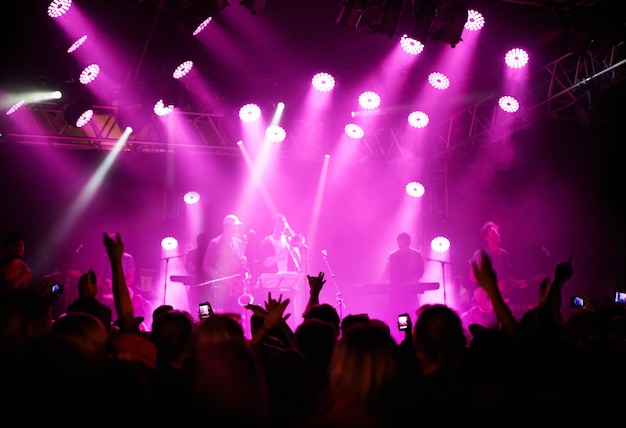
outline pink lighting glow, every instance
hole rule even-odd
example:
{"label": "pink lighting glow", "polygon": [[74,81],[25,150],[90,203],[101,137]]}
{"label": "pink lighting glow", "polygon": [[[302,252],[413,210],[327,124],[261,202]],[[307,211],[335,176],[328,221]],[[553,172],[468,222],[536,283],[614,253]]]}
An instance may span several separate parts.
{"label": "pink lighting glow", "polygon": [[173,250],[177,248],[178,248],[178,242],[174,237],[168,236],[169,237],[164,237],[161,241],[161,245],[164,250]]}
{"label": "pink lighting glow", "polygon": [[195,36],[197,35],[205,29],[209,24],[212,20],[212,17],[209,17],[198,25],[192,34]]}
{"label": "pink lighting glow", "polygon": [[356,124],[350,123],[351,124],[347,124],[344,128],[345,134],[354,139],[360,139],[364,137],[364,132],[363,128]]}
{"label": "pink lighting glow", "polygon": [[511,113],[516,112],[519,108],[519,104],[517,100],[513,97],[509,96],[504,96],[500,98],[498,103],[501,109],[506,112]]}
{"label": "pink lighting glow", "polygon": [[48,15],[53,18],[59,17],[65,14],[70,8],[72,4],[71,0],[53,0],[49,5],[47,11]]}
{"label": "pink lighting glow", "polygon": [[484,18],[482,14],[475,10],[468,10],[468,19],[465,25],[465,29],[472,31],[476,31],[482,29],[485,23]]}
{"label": "pink lighting glow", "polygon": [[99,65],[95,64],[91,64],[84,69],[79,76],[79,80],[82,84],[86,85],[94,81],[98,77],[100,70]]}
{"label": "pink lighting glow", "polygon": [[86,35],[84,35],[78,39],[68,48],[67,53],[71,53],[78,49],[87,39],[89,37]]}
{"label": "pink lighting glow", "polygon": [[189,73],[193,67],[193,62],[189,60],[187,60],[182,63],[176,67],[175,71],[173,72],[173,76],[175,79],[179,79],[183,77]]}
{"label": "pink lighting glow", "polygon": [[259,119],[261,115],[261,110],[259,106],[253,103],[249,103],[241,107],[239,111],[239,116],[242,121],[247,122],[253,122]]}
{"label": "pink lighting glow", "polygon": [[193,205],[198,203],[200,199],[200,195],[198,192],[194,191],[188,191],[190,192],[186,192],[183,198],[185,204],[189,205]]}
{"label": "pink lighting glow", "polygon": [[450,247],[450,243],[449,239],[442,236],[436,236],[431,242],[431,249],[436,252],[441,253],[448,251]]}
{"label": "pink lighting glow", "polygon": [[92,109],[87,109],[89,110],[84,111],[78,118],[76,122],[76,128],[80,128],[86,125],[92,118],[94,113]]}
{"label": "pink lighting glow", "polygon": [[281,127],[277,125],[270,125],[266,130],[266,136],[270,142],[280,142],[284,141],[286,137],[286,133],[284,129]]}
{"label": "pink lighting glow", "polygon": [[436,89],[443,90],[447,89],[450,85],[450,81],[449,81],[448,77],[441,73],[437,72],[433,72],[428,76],[428,80],[431,85]]}
{"label": "pink lighting glow", "polygon": [[424,48],[424,44],[404,34],[401,38],[400,43],[403,50],[407,53],[412,55],[416,55],[422,52]]}
{"label": "pink lighting glow", "polygon": [[316,74],[312,79],[312,84],[315,89],[321,92],[326,92],[330,91],[334,88],[335,84],[335,80],[332,75],[322,72]]}
{"label": "pink lighting glow", "polygon": [[372,91],[366,91],[361,94],[358,99],[360,106],[365,109],[369,110],[376,109],[380,104],[381,100],[380,96],[376,93]]}
{"label": "pink lighting glow", "polygon": [[412,126],[416,128],[421,128],[425,127],[428,123],[429,122],[429,118],[427,114],[423,112],[419,111],[415,111],[411,113],[410,113],[408,117],[408,123]]}
{"label": "pink lighting glow", "polygon": [[526,51],[519,48],[515,48],[508,51],[505,56],[505,61],[506,65],[512,68],[516,69],[524,67],[528,63],[529,57]]}
{"label": "pink lighting glow", "polygon": [[423,196],[425,192],[425,188],[424,187],[421,183],[415,181],[409,182],[406,186],[406,194],[414,198],[418,198]]}

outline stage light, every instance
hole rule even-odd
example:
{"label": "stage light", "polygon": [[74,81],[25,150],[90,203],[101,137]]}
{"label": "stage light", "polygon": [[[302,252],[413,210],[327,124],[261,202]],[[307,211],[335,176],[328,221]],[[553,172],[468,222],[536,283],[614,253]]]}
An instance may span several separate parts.
{"label": "stage light", "polygon": [[441,253],[448,251],[451,245],[449,239],[445,237],[441,236],[436,236],[431,242],[431,249],[436,252]]}
{"label": "stage light", "polygon": [[424,44],[406,35],[403,35],[400,41],[402,49],[407,53],[412,55],[416,55],[422,52],[424,48]]}
{"label": "stage light", "polygon": [[505,56],[505,62],[508,67],[516,69],[521,68],[527,65],[529,58],[528,53],[524,50],[519,48],[515,48],[508,51]]}
{"label": "stage light", "polygon": [[443,90],[447,89],[450,85],[450,82],[447,76],[439,72],[433,72],[428,76],[428,80],[431,85],[436,89]]}
{"label": "stage light", "polygon": [[519,108],[519,103],[514,97],[510,96],[504,96],[499,99],[498,103],[501,109],[506,112],[511,113],[516,112]]}
{"label": "stage light", "polygon": [[164,250],[168,250],[169,251],[178,248],[178,242],[175,237],[169,236],[168,237],[164,237],[161,241],[161,246]]}
{"label": "stage light", "polygon": [[198,203],[200,199],[200,195],[198,192],[194,191],[190,191],[185,193],[183,199],[186,205],[193,205]]}
{"label": "stage light", "polygon": [[94,81],[98,77],[100,70],[99,64],[91,64],[83,69],[83,70],[80,74],[79,79],[80,83],[86,85]]}
{"label": "stage light", "polygon": [[332,75],[327,73],[321,72],[315,75],[312,79],[312,84],[315,89],[321,92],[326,92],[330,91],[334,88],[335,84],[335,80]]}
{"label": "stage light", "polygon": [[338,16],[335,21],[334,25],[350,32],[357,28],[364,13],[367,6],[367,0],[343,0],[341,4],[341,9]]}
{"label": "stage light", "polygon": [[405,188],[407,195],[408,195],[414,198],[419,198],[423,196],[425,192],[425,190],[424,186],[420,183],[415,181],[408,182]]}
{"label": "stage light", "polygon": [[445,11],[444,6],[437,8],[437,15],[441,15],[444,20],[436,20],[437,24],[435,30],[431,26],[431,31],[430,35],[431,39],[446,42],[453,48],[462,40],[462,33],[468,20],[468,9],[466,4],[461,2],[456,2],[448,6]]}
{"label": "stage light", "polygon": [[72,126],[78,128],[85,126],[92,118],[94,114],[91,103],[86,100],[80,100],[76,102],[68,105],[67,104],[64,114],[65,120]]}
{"label": "stage light", "polygon": [[429,39],[431,27],[436,14],[436,5],[434,0],[424,0],[420,1],[416,0],[413,6],[413,21],[408,37],[417,41],[423,44]]}
{"label": "stage light", "polygon": [[359,96],[358,101],[360,106],[365,109],[370,110],[375,109],[380,106],[381,100],[380,96],[376,93],[372,91],[365,91]]}
{"label": "stage light", "polygon": [[212,17],[209,17],[203,21],[198,25],[195,28],[192,33],[193,36],[196,36],[206,28],[212,20]]}
{"label": "stage light", "polygon": [[24,105],[25,101],[26,100],[20,100],[14,104],[6,111],[6,115],[8,116],[14,113],[18,110]]}
{"label": "stage light", "polygon": [[425,127],[428,123],[429,122],[429,118],[427,114],[423,112],[419,111],[414,111],[409,114],[408,119],[408,123],[413,127],[417,128],[421,128]]}
{"label": "stage light", "polygon": [[187,60],[178,65],[175,69],[172,75],[175,79],[179,79],[183,77],[189,73],[193,67],[193,61],[189,60]]}
{"label": "stage light", "polygon": [[351,124],[347,124],[344,128],[344,132],[351,138],[356,139],[360,139],[364,137],[364,131],[362,127],[356,124],[350,123]]}
{"label": "stage light", "polygon": [[59,17],[65,14],[70,8],[72,4],[71,0],[53,0],[48,7],[47,12],[50,17],[55,18]]}
{"label": "stage light", "polygon": [[266,136],[269,141],[274,142],[280,142],[284,141],[286,137],[286,133],[284,129],[281,127],[277,125],[270,125],[266,130]]}
{"label": "stage light", "polygon": [[485,23],[485,19],[481,13],[475,10],[468,10],[468,18],[464,28],[470,31],[475,31],[479,30],[483,28]]}
{"label": "stage light", "polygon": [[75,51],[86,41],[88,37],[87,35],[84,35],[78,39],[68,48],[67,53],[71,53]]}
{"label": "stage light", "polygon": [[253,122],[259,119],[261,115],[261,110],[259,106],[253,103],[249,103],[241,107],[239,111],[239,116],[242,121],[247,122]]}
{"label": "stage light", "polygon": [[163,100],[159,100],[155,105],[153,110],[156,115],[161,116],[166,116],[170,114],[174,109],[174,105],[170,104],[166,106]]}

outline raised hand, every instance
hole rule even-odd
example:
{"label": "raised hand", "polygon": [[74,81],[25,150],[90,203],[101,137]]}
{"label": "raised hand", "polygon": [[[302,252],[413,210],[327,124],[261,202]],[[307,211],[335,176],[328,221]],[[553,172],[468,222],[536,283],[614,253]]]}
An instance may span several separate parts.
{"label": "raised hand", "polygon": [[282,295],[281,293],[278,300],[272,298],[271,293],[272,292],[268,292],[268,299],[265,303],[265,307],[267,312],[265,319],[264,327],[265,326],[270,329],[278,326],[289,318],[291,314],[283,315],[284,312],[287,306],[290,302],[289,298],[282,300]]}
{"label": "raised hand", "polygon": [[119,232],[112,236],[103,231],[103,239],[105,248],[110,259],[121,260],[122,256],[124,252],[124,246]]}
{"label": "raised hand", "polygon": [[326,282],[327,281],[323,278],[325,277],[325,273],[320,271],[318,275],[319,276],[313,276],[307,275],[307,278],[309,286],[311,292],[319,294],[323,287]]}
{"label": "raised hand", "polygon": [[570,254],[567,260],[562,262],[558,263],[555,268],[554,282],[558,282],[561,285],[570,279],[573,275],[573,254]]}
{"label": "raised hand", "polygon": [[490,292],[495,290],[499,290],[498,285],[498,281],[496,273],[493,268],[492,263],[485,251],[481,251],[481,260],[479,265],[473,260],[471,264],[474,275],[479,285],[484,288],[487,293],[490,294]]}

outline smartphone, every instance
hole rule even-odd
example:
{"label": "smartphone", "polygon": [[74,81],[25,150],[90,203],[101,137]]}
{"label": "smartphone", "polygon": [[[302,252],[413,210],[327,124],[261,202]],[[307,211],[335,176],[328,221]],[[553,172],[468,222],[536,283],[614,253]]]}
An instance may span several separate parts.
{"label": "smartphone", "polygon": [[398,315],[398,319],[397,324],[398,322],[398,329],[402,331],[408,329],[409,319],[409,315],[405,313],[403,314]]}
{"label": "smartphone", "polygon": [[201,302],[203,303],[199,303],[198,308],[199,317],[202,319],[208,318],[212,315],[213,311],[210,303],[208,302]]}
{"label": "smartphone", "polygon": [[615,300],[614,298],[615,303],[622,304],[626,304],[626,292],[620,291],[616,291],[615,294]]}
{"label": "smartphone", "polygon": [[64,284],[60,283],[54,283],[51,288],[52,293],[63,293],[64,291]]}
{"label": "smartphone", "polygon": [[579,296],[574,296],[570,297],[570,307],[584,307],[585,305],[585,303],[583,298]]}

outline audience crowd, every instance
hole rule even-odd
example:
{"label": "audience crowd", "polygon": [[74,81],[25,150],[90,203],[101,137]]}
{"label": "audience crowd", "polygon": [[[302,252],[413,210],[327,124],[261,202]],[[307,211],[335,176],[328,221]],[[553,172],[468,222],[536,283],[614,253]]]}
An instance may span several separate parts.
{"label": "audience crowd", "polygon": [[[600,307],[585,295],[585,305],[565,319],[561,311],[563,290],[574,274],[572,257],[555,265],[553,276],[544,278],[537,292],[537,304],[517,319],[499,292],[497,275],[484,251],[480,263],[472,263],[473,274],[490,300],[498,322],[493,326],[473,324],[466,329],[457,311],[443,304],[427,304],[415,309],[402,340],[393,339],[389,325],[366,314],[349,314],[342,318],[334,306],[318,300],[325,283],[324,273],[307,276],[310,291],[302,322],[293,329],[287,323],[291,301],[269,293],[263,304],[247,304],[249,326],[242,326],[242,318],[219,312],[199,320],[195,314],[165,304],[155,308],[152,313],[137,318],[121,264],[125,248],[120,235],[103,234],[103,242],[111,265],[114,312],[99,301],[97,275],[91,269],[80,277],[77,300],[69,305],[66,312],[54,320],[51,309],[56,297],[49,285],[14,288],[1,294],[0,304],[0,371],[5,393],[3,413],[6,419],[17,416],[30,422],[60,422],[66,425],[138,423],[190,423],[212,426],[297,427],[386,427],[427,423],[495,423],[579,422],[587,418],[613,420],[624,402],[622,362],[626,362],[626,316],[621,306]],[[146,316],[151,316],[151,329],[139,327]]]}

